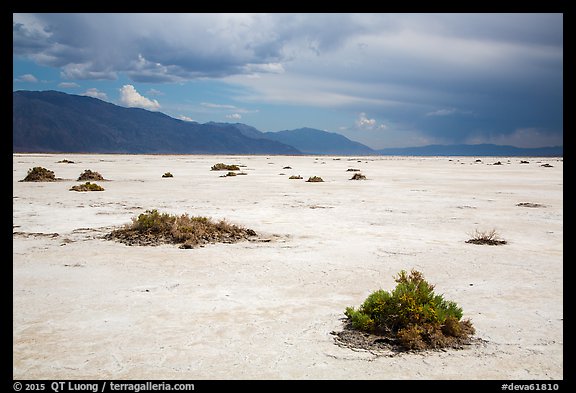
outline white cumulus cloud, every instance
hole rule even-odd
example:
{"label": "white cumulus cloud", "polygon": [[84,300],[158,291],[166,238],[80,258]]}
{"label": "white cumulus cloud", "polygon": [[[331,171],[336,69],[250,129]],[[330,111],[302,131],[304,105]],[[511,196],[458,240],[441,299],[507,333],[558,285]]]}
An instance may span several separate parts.
{"label": "white cumulus cloud", "polygon": [[366,114],[367,113],[361,112],[363,113],[360,113],[358,118],[356,121],[356,125],[361,128],[366,128],[373,129],[376,124],[376,120],[374,119],[369,119]]}
{"label": "white cumulus cloud", "polygon": [[243,117],[238,113],[234,113],[232,114],[226,115],[226,118],[235,120],[239,120]]}
{"label": "white cumulus cloud", "polygon": [[387,128],[386,124],[379,123],[373,118],[369,118],[365,112],[361,112],[355,122],[357,129],[364,130],[383,130]]}
{"label": "white cumulus cloud", "polygon": [[96,88],[88,88],[82,95],[100,99],[103,100],[107,100],[108,98],[106,94],[106,93],[100,91]]}
{"label": "white cumulus cloud", "polygon": [[158,101],[153,99],[149,99],[143,96],[137,91],[133,85],[124,85],[120,90],[120,103],[128,107],[135,107],[152,110],[159,109],[160,105]]}
{"label": "white cumulus cloud", "polygon": [[178,118],[183,121],[192,122],[193,122],[195,121],[191,118],[187,116],[183,115],[179,115],[179,117]]}
{"label": "white cumulus cloud", "polygon": [[38,82],[38,80],[34,75],[30,74],[22,74],[24,75],[20,75],[18,78],[14,79],[18,82],[25,82],[34,83]]}

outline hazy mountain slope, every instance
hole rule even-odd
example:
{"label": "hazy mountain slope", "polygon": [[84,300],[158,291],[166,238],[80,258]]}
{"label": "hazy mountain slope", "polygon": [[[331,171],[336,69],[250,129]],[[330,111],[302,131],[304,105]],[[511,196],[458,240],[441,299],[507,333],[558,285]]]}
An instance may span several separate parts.
{"label": "hazy mountain slope", "polygon": [[310,128],[302,128],[298,129],[264,133],[265,138],[281,142],[293,146],[304,153],[311,154],[357,155],[368,155],[375,154],[374,150],[358,142],[353,141],[339,134],[319,130]]}
{"label": "hazy mountain slope", "polygon": [[232,125],[224,127],[177,120],[162,113],[136,108],[127,108],[108,103],[98,99],[52,91],[35,92],[31,91],[18,91],[13,93],[13,152],[70,152],[115,153],[151,153],[208,154],[219,153],[242,154],[300,154],[298,150],[290,146],[272,140],[248,138]]}

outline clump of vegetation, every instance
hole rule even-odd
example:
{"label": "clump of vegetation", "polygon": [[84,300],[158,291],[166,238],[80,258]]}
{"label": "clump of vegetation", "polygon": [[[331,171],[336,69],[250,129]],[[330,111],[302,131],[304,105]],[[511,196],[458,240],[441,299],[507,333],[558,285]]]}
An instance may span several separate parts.
{"label": "clump of vegetation", "polygon": [[56,162],[59,163],[73,163],[75,162],[70,160],[64,159]]}
{"label": "clump of vegetation", "polygon": [[359,172],[360,170],[361,169],[353,168],[349,168],[348,170],[347,168],[347,172]]}
{"label": "clump of vegetation", "polygon": [[521,159],[520,164],[529,164],[529,161],[523,160],[522,161]]}
{"label": "clump of vegetation", "polygon": [[247,173],[243,172],[233,172],[231,171],[226,174],[219,177],[231,177],[241,175],[247,175]]}
{"label": "clump of vegetation", "polygon": [[477,228],[473,234],[472,233],[470,239],[466,241],[466,243],[482,245],[500,245],[507,244],[507,241],[501,239],[499,234],[493,229],[485,231],[479,231]]}
{"label": "clump of vegetation", "polygon": [[539,166],[544,167],[552,167],[554,166],[548,163],[546,163]]}
{"label": "clump of vegetation", "polygon": [[366,178],[366,176],[358,172],[354,174],[350,180],[365,180]]}
{"label": "clump of vegetation", "polygon": [[25,182],[33,182],[54,181],[58,180],[55,177],[54,172],[42,167],[34,167],[29,169],[25,178],[20,181]]}
{"label": "clump of vegetation", "polygon": [[284,169],[291,169],[293,168],[289,166],[285,166],[285,167],[282,168]]}
{"label": "clump of vegetation", "polygon": [[218,163],[214,165],[211,168],[212,171],[218,171],[223,170],[232,171],[236,171],[240,170],[240,167],[237,165],[231,165],[222,163]]}
{"label": "clump of vegetation", "polygon": [[169,178],[173,177],[173,174],[169,173],[171,172],[166,172],[161,176],[164,178]]}
{"label": "clump of vegetation", "polygon": [[501,161],[498,161],[492,164],[493,165],[502,165]]}
{"label": "clump of vegetation", "polygon": [[369,295],[359,308],[347,307],[345,313],[351,329],[383,337],[378,341],[391,343],[404,350],[420,350],[450,347],[459,347],[463,344],[468,343],[470,338],[475,332],[472,322],[468,319],[462,321],[463,311],[454,301],[445,300],[443,296],[434,293],[434,286],[428,283],[419,271],[412,270],[409,274],[403,270],[394,278],[397,285],[393,291],[378,290]]}
{"label": "clump of vegetation", "polygon": [[105,180],[101,174],[100,173],[87,169],[89,170],[85,170],[78,178],[77,181],[88,181],[93,180],[91,181],[101,180]]}
{"label": "clump of vegetation", "polygon": [[527,202],[524,202],[516,204],[516,206],[523,207],[537,208],[541,207],[545,207],[546,206],[541,204],[535,203]]}
{"label": "clump of vegetation", "polygon": [[78,185],[73,186],[70,190],[71,191],[77,191],[81,192],[88,191],[104,191],[104,188],[99,185],[95,183],[86,182],[86,183]]}
{"label": "clump of vegetation", "polygon": [[323,182],[323,179],[321,177],[315,176],[311,176],[313,177],[309,177],[309,179],[305,182]]}
{"label": "clump of vegetation", "polygon": [[290,179],[303,179],[303,177],[299,175],[293,175],[288,178]]}
{"label": "clump of vegetation", "polygon": [[179,216],[159,212],[154,208],[153,210],[147,210],[136,218],[133,218],[132,223],[120,229],[115,230],[104,237],[109,240],[115,240],[128,245],[148,245],[171,244],[181,244],[180,248],[191,248],[209,243],[221,242],[226,243],[232,243],[252,237],[257,235],[253,230],[228,223],[224,220],[216,222],[206,217],[196,216],[190,217],[187,213]]}

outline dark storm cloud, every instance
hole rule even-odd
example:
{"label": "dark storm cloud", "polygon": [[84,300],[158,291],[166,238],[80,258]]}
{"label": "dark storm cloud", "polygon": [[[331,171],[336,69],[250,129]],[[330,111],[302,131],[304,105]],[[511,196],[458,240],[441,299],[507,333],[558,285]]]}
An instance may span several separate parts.
{"label": "dark storm cloud", "polygon": [[[300,15],[184,14],[47,14],[21,15],[15,14],[13,25],[13,43],[15,55],[30,57],[40,64],[72,68],[74,73],[64,72],[65,76],[78,79],[91,78],[95,75],[109,75],[114,72],[126,72],[136,80],[172,81],[206,76],[215,77],[245,73],[247,64],[265,64],[279,62],[297,53],[285,53],[285,45],[295,40],[308,46],[310,50],[321,51],[333,49],[356,27],[345,14],[317,16],[318,24],[310,15]],[[335,28],[327,29],[331,24]]]}
{"label": "dark storm cloud", "polygon": [[563,14],[516,14],[33,14],[13,15],[13,56],[29,58],[38,64],[59,67],[64,80],[115,79],[122,73],[135,82],[166,83],[181,82],[198,78],[218,78],[246,87],[245,94],[234,98],[256,102],[337,108],[353,114],[352,124],[360,112],[384,127],[372,127],[384,138],[394,128],[415,130],[427,140],[465,141],[470,138],[487,139],[495,135],[516,135],[522,129],[521,135],[555,135],[557,141],[562,137],[563,79]]}
{"label": "dark storm cloud", "polygon": [[13,23],[13,50],[15,55],[23,55],[37,53],[48,48],[51,44],[46,40],[46,36],[42,34],[42,32],[30,29],[22,23]]}

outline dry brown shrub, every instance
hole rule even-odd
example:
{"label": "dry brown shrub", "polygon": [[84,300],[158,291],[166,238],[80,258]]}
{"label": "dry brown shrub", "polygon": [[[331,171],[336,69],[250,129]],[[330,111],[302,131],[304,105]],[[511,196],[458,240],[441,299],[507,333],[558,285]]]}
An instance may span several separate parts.
{"label": "dry brown shrub", "polygon": [[57,180],[55,177],[54,172],[45,168],[41,167],[34,167],[29,169],[27,175],[24,179],[20,180],[22,182],[48,182]]}
{"label": "dry brown shrub", "polygon": [[354,174],[350,180],[366,180],[366,176],[358,172]]}
{"label": "dry brown shrub", "polygon": [[180,248],[192,248],[206,244],[219,242],[232,243],[250,238],[257,235],[255,231],[229,223],[224,220],[214,221],[207,217],[183,215],[178,216],[160,213],[155,209],[148,210],[132,220],[131,224],[111,232],[104,237],[109,240],[115,240],[128,245],[140,245],[181,244]]}
{"label": "dry brown shrub", "polygon": [[91,181],[101,180],[99,181],[105,180],[101,174],[97,172],[87,169],[78,177],[77,181],[88,181],[93,180]]}
{"label": "dry brown shrub", "polygon": [[493,229],[486,231],[479,231],[477,228],[474,233],[470,235],[471,237],[466,243],[482,245],[500,245],[507,244],[507,241],[501,239],[499,234]]}

